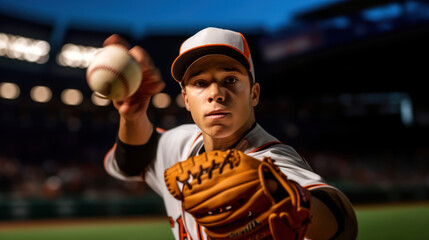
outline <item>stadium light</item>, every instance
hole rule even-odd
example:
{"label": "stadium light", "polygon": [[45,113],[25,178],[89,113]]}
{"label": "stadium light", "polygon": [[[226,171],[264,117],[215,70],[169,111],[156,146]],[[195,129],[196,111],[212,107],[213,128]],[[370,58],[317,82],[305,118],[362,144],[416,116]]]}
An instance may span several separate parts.
{"label": "stadium light", "polygon": [[19,97],[20,93],[20,89],[17,84],[13,83],[5,82],[1,83],[0,84],[0,97],[4,98],[5,99],[15,99]]}
{"label": "stadium light", "polygon": [[49,58],[50,45],[47,41],[34,39],[5,33],[0,33],[0,55],[11,59],[15,59],[42,64],[47,62]]}
{"label": "stadium light", "polygon": [[159,94],[154,95],[152,99],[152,104],[157,108],[167,108],[170,104],[171,103],[171,99],[169,95],[165,93],[157,93]]}
{"label": "stadium light", "polygon": [[175,101],[177,105],[178,106],[182,108],[186,107],[185,106],[185,103],[182,95],[181,93],[177,95]]}
{"label": "stadium light", "polygon": [[79,90],[75,89],[65,89],[61,94],[61,99],[65,105],[77,105],[81,104],[83,100],[83,96],[81,92]]}
{"label": "stadium light", "polygon": [[88,67],[89,64],[95,55],[99,50],[100,48],[78,45],[77,45],[69,43],[63,46],[62,49],[57,58],[57,63],[62,66],[66,66],[76,68],[84,68]]}
{"label": "stadium light", "polygon": [[43,86],[35,86],[31,89],[30,93],[30,97],[31,97],[33,101],[41,103],[45,103],[50,101],[52,97],[52,92],[49,87]]}

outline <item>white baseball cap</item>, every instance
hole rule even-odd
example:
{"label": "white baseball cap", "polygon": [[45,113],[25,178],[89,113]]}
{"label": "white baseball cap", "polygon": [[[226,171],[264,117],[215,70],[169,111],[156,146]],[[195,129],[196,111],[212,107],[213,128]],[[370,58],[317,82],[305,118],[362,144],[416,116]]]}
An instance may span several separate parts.
{"label": "white baseball cap", "polygon": [[183,79],[185,73],[192,63],[204,56],[215,54],[226,55],[240,62],[251,74],[254,82],[255,82],[254,68],[248,44],[245,38],[241,33],[229,30],[211,27],[209,27],[198,32],[182,43],[179,55],[172,64],[171,71],[173,78],[180,83]]}

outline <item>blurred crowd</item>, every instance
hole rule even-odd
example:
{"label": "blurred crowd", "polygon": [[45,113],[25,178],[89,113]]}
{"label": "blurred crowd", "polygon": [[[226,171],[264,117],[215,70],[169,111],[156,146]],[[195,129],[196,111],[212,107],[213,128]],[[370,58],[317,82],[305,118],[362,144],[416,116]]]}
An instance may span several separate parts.
{"label": "blurred crowd", "polygon": [[65,197],[95,199],[104,199],[110,197],[133,196],[140,196],[145,192],[146,186],[141,182],[129,182],[117,181],[106,174],[102,165],[92,162],[76,162],[62,163],[49,160],[40,164],[23,164],[18,159],[3,157],[0,156],[0,199],[45,199],[50,200]]}
{"label": "blurred crowd", "polygon": [[[111,197],[125,197],[142,196],[148,190],[143,182],[125,182],[114,179],[105,172],[101,161],[88,161],[62,162],[54,160],[47,160],[37,164],[31,163],[24,163],[15,158],[0,156],[0,199],[30,199],[39,198],[51,200],[63,197],[70,197],[94,199],[103,199]],[[403,158],[394,155],[388,150],[379,152],[377,156],[369,156],[359,155],[349,156],[331,152],[313,153],[305,152],[303,155],[315,172],[321,175],[331,184],[343,189],[346,193],[354,189],[362,190],[376,188],[383,189],[387,191],[404,188],[418,188],[425,189],[429,188],[429,169],[426,163],[429,153],[429,149],[420,149],[411,156],[402,156]],[[419,196],[424,198],[429,196]]]}
{"label": "blurred crowd", "polygon": [[[298,100],[285,99],[272,101],[262,101],[256,112],[258,121],[267,131],[273,133],[281,141],[294,147],[308,162],[315,172],[319,174],[331,184],[342,189],[346,193],[352,193],[351,200],[357,202],[366,200],[358,195],[374,189],[390,192],[399,189],[417,189],[412,198],[421,200],[429,198],[429,168],[427,162],[429,158],[429,148],[424,141],[419,144],[413,128],[404,127],[396,115],[382,116],[366,115],[350,117],[340,113],[339,106],[319,104],[321,99],[298,104]],[[2,137],[0,141],[0,199],[56,199],[64,197],[71,197],[95,199],[105,199],[111,197],[124,197],[143,196],[148,189],[145,183],[125,182],[114,179],[106,173],[103,167],[104,156],[113,145],[116,136],[118,117],[112,106],[84,111],[74,108],[58,108],[54,105],[50,108],[30,106],[17,108],[3,105],[2,109],[1,124]],[[189,114],[183,109],[150,110],[156,125],[166,129],[191,121]]]}

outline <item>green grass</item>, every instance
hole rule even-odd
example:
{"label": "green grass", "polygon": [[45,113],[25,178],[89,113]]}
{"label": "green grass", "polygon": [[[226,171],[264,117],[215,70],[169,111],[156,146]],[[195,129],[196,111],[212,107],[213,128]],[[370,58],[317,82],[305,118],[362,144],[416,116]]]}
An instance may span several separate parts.
{"label": "green grass", "polygon": [[168,222],[159,222],[159,221],[152,223],[146,221],[144,222],[135,222],[115,224],[115,223],[98,224],[93,223],[67,225],[61,226],[55,226],[51,227],[47,226],[36,228],[32,226],[27,229],[22,227],[9,230],[0,230],[0,239],[3,240],[94,240],[98,239],[109,240],[136,240],[140,239],[161,240],[174,239]]}
{"label": "green grass", "polygon": [[[0,228],[0,240],[25,240],[29,239],[34,240],[92,240],[96,239],[111,240],[136,240],[140,239],[155,240],[163,240],[174,239],[168,221],[157,220],[152,221],[148,220],[140,221],[135,220],[118,222],[110,221],[101,222],[93,221],[84,221],[80,223],[73,222],[73,224],[57,224],[50,222],[35,225],[12,227],[4,227]],[[397,206],[375,207],[357,207],[356,209],[359,225],[359,233],[358,240],[382,240],[429,239],[429,229],[427,226],[429,222],[429,205],[413,205],[405,206],[399,205]]]}
{"label": "green grass", "polygon": [[429,220],[429,205],[412,205],[410,206],[400,206],[357,208],[357,215],[359,227],[358,240],[371,240],[375,239],[382,240],[386,239],[391,240],[418,239],[429,239],[429,230],[428,226]]}

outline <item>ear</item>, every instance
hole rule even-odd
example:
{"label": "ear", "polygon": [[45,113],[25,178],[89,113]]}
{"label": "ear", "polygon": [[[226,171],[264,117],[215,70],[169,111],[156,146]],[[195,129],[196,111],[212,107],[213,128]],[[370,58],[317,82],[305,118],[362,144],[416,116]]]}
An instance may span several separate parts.
{"label": "ear", "polygon": [[259,101],[260,91],[260,87],[259,83],[254,83],[251,90],[251,102],[253,107],[256,107],[258,105]]}
{"label": "ear", "polygon": [[185,106],[187,110],[187,111],[191,111],[190,110],[188,102],[188,98],[185,90],[183,88],[181,91],[182,96],[184,100]]}

